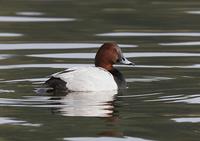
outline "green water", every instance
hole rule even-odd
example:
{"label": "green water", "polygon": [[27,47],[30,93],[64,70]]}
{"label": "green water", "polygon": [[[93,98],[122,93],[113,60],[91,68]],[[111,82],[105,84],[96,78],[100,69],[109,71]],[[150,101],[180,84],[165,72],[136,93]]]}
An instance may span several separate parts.
{"label": "green water", "polygon": [[[200,114],[199,110],[200,98],[199,88],[200,84],[200,2],[196,0],[170,0],[166,1],[160,0],[82,0],[0,0],[0,7],[0,127],[0,141],[25,141],[29,140],[48,141],[63,140],[88,141],[93,140],[102,141],[106,140],[113,141],[198,141],[200,136]],[[127,79],[128,87],[125,91],[90,93],[74,93],[64,96],[53,96],[46,94],[38,94],[36,91],[47,78],[51,74],[73,66],[89,66],[93,64],[94,55],[101,44],[107,41],[116,41],[121,47],[126,57],[135,63],[136,67],[117,66]]]}

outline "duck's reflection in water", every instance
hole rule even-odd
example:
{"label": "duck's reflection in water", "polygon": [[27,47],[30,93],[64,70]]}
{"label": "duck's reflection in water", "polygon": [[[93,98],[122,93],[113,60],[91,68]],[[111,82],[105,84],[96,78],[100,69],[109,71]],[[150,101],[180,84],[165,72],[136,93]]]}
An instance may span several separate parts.
{"label": "duck's reflection in water", "polygon": [[66,116],[74,116],[93,117],[112,117],[114,108],[113,103],[114,99],[115,101],[115,95],[119,92],[115,91],[111,91],[91,92],[74,92],[66,93],[55,91],[57,92],[53,92],[53,96],[54,95],[50,100],[54,100],[58,102],[56,105],[59,103],[60,105],[52,108],[52,112],[57,113],[59,112],[61,115]]}

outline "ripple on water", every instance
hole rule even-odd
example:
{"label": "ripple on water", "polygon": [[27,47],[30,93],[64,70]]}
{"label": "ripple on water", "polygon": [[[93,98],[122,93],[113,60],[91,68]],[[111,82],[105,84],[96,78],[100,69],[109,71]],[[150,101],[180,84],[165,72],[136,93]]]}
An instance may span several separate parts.
{"label": "ripple on water", "polygon": [[[177,53],[171,52],[130,52],[128,53],[123,53],[125,57],[129,58],[144,57],[200,57],[200,53],[179,53],[175,52]],[[32,57],[49,58],[62,58],[79,59],[90,59],[95,58],[96,53],[56,53],[54,54],[34,54],[28,55],[26,56]]]}
{"label": "ripple on water", "polygon": [[173,100],[172,102],[178,103],[182,102],[180,103],[194,104],[200,104],[200,95],[189,95],[191,96],[187,96],[180,98],[182,99]]}
{"label": "ripple on water", "polygon": [[133,137],[124,136],[123,138],[111,137],[78,137],[64,138],[64,140],[69,141],[153,141],[151,140],[141,138]]}
{"label": "ripple on water", "polygon": [[0,37],[18,37],[23,36],[23,34],[17,33],[0,33]]}
{"label": "ripple on water", "polygon": [[16,12],[16,15],[25,16],[40,16],[45,14],[41,12],[29,11],[22,11],[20,12]]}
{"label": "ripple on water", "polygon": [[127,77],[126,82],[151,82],[156,81],[169,80],[173,79],[174,78],[164,77],[148,76],[145,76],[147,77],[139,78],[128,78]]}
{"label": "ripple on water", "polygon": [[43,125],[40,124],[36,124],[30,123],[26,121],[22,120],[18,120],[14,118],[4,117],[0,117],[0,125],[8,124],[9,125],[17,125],[26,126],[39,127]]}
{"label": "ripple on water", "polygon": [[[199,69],[200,68],[200,64],[192,64],[194,65],[180,66],[169,66],[155,65],[137,65],[134,67],[143,68],[166,68],[167,69],[172,68],[176,68],[189,69]],[[127,65],[126,67],[128,67]]]}
{"label": "ripple on water", "polygon": [[162,32],[158,33],[150,32],[115,32],[111,33],[106,33],[96,34],[96,36],[115,37],[133,37],[131,36],[138,37],[147,37],[162,36],[184,36],[199,37],[200,35],[200,33],[198,32]]}
{"label": "ripple on water", "polygon": [[192,14],[198,14],[196,15],[200,14],[200,11],[185,11],[185,13]]}
{"label": "ripple on water", "polygon": [[16,91],[13,90],[8,90],[0,89],[0,93],[12,93]]}
{"label": "ripple on water", "polygon": [[64,18],[48,17],[35,17],[19,16],[0,16],[0,22],[65,22],[76,21],[76,19],[74,18]]}
{"label": "ripple on water", "polygon": [[92,66],[92,64],[20,64],[16,65],[0,65],[0,69],[12,69],[27,68],[61,68],[66,69],[64,68],[79,67],[83,67]]}
{"label": "ripple on water", "polygon": [[5,54],[0,54],[0,60],[7,59],[11,57],[13,55]]}
{"label": "ripple on water", "polygon": [[162,96],[157,98],[157,99],[150,100],[146,100],[144,101],[158,102],[173,103],[180,103],[195,104],[200,104],[200,94],[188,95],[184,95],[178,94],[180,95],[166,96]]}
{"label": "ripple on water", "polygon": [[[20,79],[12,80],[0,81],[0,83],[10,83],[23,82],[32,82],[34,84],[40,84],[45,82],[48,78],[32,78],[28,79]],[[1,93],[1,89],[0,91]]]}
{"label": "ripple on water", "polygon": [[139,97],[147,97],[156,95],[160,95],[163,93],[149,93],[145,94],[141,94],[127,95],[121,95],[116,97],[123,98],[129,98],[134,97],[132,98]]}
{"label": "ripple on water", "polygon": [[[0,65],[0,69],[12,69],[29,68],[62,68],[64,69],[74,67],[85,67],[94,66],[94,64],[18,64],[16,65]],[[200,68],[200,64],[193,64],[195,65],[181,66],[172,66],[156,65],[137,65],[133,66],[129,65],[115,65],[116,67],[133,68],[158,68],[167,69],[174,68],[191,69],[198,69]]]}
{"label": "ripple on water", "polygon": [[159,45],[166,46],[193,46],[200,45],[200,42],[196,41],[197,42],[185,42],[171,43],[159,43]]}
{"label": "ripple on water", "polygon": [[181,118],[174,118],[170,119],[178,123],[183,123],[187,122],[192,123],[199,123],[200,121],[200,117],[183,117]]}
{"label": "ripple on water", "polygon": [[[87,43],[26,43],[22,44],[0,44],[0,50],[27,50],[32,49],[30,50],[35,49],[78,49],[85,48],[83,49],[92,48],[98,48],[103,44]],[[137,47],[136,45],[129,45],[123,44],[119,44],[119,46],[123,48],[124,47],[128,48]]]}

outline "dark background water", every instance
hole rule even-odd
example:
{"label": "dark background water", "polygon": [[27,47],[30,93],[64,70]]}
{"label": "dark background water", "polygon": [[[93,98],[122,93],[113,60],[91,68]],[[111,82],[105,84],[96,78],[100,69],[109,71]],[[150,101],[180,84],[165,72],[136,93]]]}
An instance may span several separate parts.
{"label": "dark background water", "polygon": [[[199,110],[200,98],[199,89],[200,81],[199,77],[200,71],[200,2],[196,0],[170,0],[166,1],[162,0],[83,0],[0,0],[0,140],[5,141],[50,140],[109,140],[146,141],[150,140],[163,141],[198,141],[200,136],[200,114]],[[117,66],[125,76],[128,83],[128,89],[123,91],[115,92],[83,93],[72,93],[66,96],[53,96],[45,94],[38,94],[35,90],[41,87],[42,83],[47,79],[46,76],[69,67],[76,66],[87,66],[93,64],[94,54],[102,43],[108,41],[115,41],[119,43],[126,57],[135,63],[136,67]]]}

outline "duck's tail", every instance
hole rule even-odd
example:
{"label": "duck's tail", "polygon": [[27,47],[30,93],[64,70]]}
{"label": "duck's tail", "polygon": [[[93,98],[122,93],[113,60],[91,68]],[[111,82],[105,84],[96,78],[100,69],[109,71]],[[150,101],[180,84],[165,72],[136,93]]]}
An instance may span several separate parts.
{"label": "duck's tail", "polygon": [[47,80],[44,84],[44,85],[48,87],[53,88],[53,90],[54,90],[68,91],[68,90],[66,86],[66,82],[62,80],[59,78],[51,77],[51,78]]}

